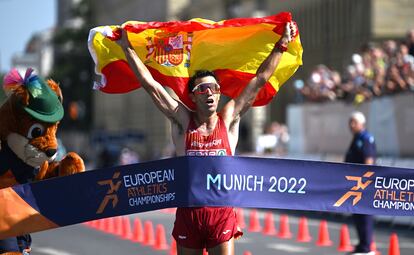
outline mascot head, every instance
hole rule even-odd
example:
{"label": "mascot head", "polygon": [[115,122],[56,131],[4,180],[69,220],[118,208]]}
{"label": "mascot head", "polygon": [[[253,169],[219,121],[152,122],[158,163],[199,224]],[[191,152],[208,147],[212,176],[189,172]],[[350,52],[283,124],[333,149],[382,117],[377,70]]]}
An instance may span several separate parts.
{"label": "mascot head", "polygon": [[1,144],[6,143],[17,156],[27,164],[37,168],[45,161],[53,161],[57,153],[57,145],[56,132],[59,121],[63,118],[62,93],[57,83],[52,80],[44,81],[33,73],[33,69],[27,69],[24,79],[15,68],[5,76],[3,86],[8,98],[0,108],[0,136]]}

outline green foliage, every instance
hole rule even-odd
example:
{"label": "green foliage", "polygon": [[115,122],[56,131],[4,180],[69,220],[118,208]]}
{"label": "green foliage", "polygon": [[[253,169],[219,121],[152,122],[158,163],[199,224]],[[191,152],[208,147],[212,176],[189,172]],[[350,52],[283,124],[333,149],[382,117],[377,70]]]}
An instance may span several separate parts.
{"label": "green foliage", "polygon": [[87,48],[87,40],[89,31],[92,26],[92,13],[90,1],[84,0],[75,5],[72,10],[73,20],[82,21],[80,26],[62,27],[57,28],[53,40],[55,48],[55,54],[54,65],[51,77],[59,83],[62,90],[64,102],[65,116],[60,125],[61,129],[73,129],[88,130],[91,126],[91,100],[93,77],[92,71],[93,69],[93,63]]}
{"label": "green foliage", "polygon": [[[5,91],[4,93],[3,87],[1,87],[0,92],[0,106],[6,98]],[[0,78],[1,84],[3,83],[4,75],[5,75],[4,73],[0,73]]]}

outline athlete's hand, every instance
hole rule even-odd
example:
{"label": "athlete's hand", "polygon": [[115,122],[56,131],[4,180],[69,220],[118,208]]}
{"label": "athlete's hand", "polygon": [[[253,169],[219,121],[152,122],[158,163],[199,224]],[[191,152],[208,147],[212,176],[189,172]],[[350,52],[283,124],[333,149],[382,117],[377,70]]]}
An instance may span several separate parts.
{"label": "athlete's hand", "polygon": [[298,30],[296,22],[292,21],[286,23],[285,28],[284,34],[282,36],[279,41],[280,44],[284,46],[287,46],[289,42],[293,41],[297,34]]}
{"label": "athlete's hand", "polygon": [[128,33],[123,28],[119,27],[120,38],[117,40],[116,41],[116,42],[120,47],[124,49],[132,46],[128,38]]}

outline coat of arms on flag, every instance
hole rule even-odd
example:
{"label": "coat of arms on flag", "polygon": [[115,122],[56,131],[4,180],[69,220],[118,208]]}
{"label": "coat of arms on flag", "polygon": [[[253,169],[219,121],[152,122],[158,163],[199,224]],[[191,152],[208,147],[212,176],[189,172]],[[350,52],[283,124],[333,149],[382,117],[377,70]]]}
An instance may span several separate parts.
{"label": "coat of arms on flag", "polygon": [[146,45],[147,52],[146,57],[144,63],[146,64],[155,61],[159,64],[163,66],[176,66],[181,64],[185,58],[184,66],[189,68],[190,64],[191,52],[192,36],[191,32],[180,33],[176,34],[172,33],[164,33],[155,33],[155,37],[147,37],[147,47]]}

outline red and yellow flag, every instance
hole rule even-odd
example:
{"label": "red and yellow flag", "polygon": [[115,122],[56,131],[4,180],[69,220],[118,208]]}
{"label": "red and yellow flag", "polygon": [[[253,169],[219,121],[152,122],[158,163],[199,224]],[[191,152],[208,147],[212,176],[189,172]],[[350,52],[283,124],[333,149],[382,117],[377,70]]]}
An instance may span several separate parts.
{"label": "red and yellow flag", "polygon": [[[193,106],[188,96],[187,80],[198,70],[204,69],[213,71],[217,74],[223,95],[233,98],[237,96],[254,76],[258,68],[271,51],[283,32],[286,23],[292,20],[290,13],[281,13],[276,15],[260,18],[240,18],[225,20],[217,22],[198,18],[187,21],[155,22],[128,21],[121,26],[127,31],[129,39],[136,52],[158,82],[173,89],[181,101],[189,107]],[[96,64],[96,73],[101,76],[101,82],[95,84],[95,88],[107,93],[125,93],[140,87],[140,84],[129,67],[122,49],[113,41],[119,37],[119,26],[102,26],[91,29],[88,40],[89,50]],[[298,36],[289,44],[288,51],[284,53],[280,62],[275,72],[256,98],[254,105],[258,106],[267,104],[277,93],[282,84],[291,77],[302,63],[302,47]]]}

